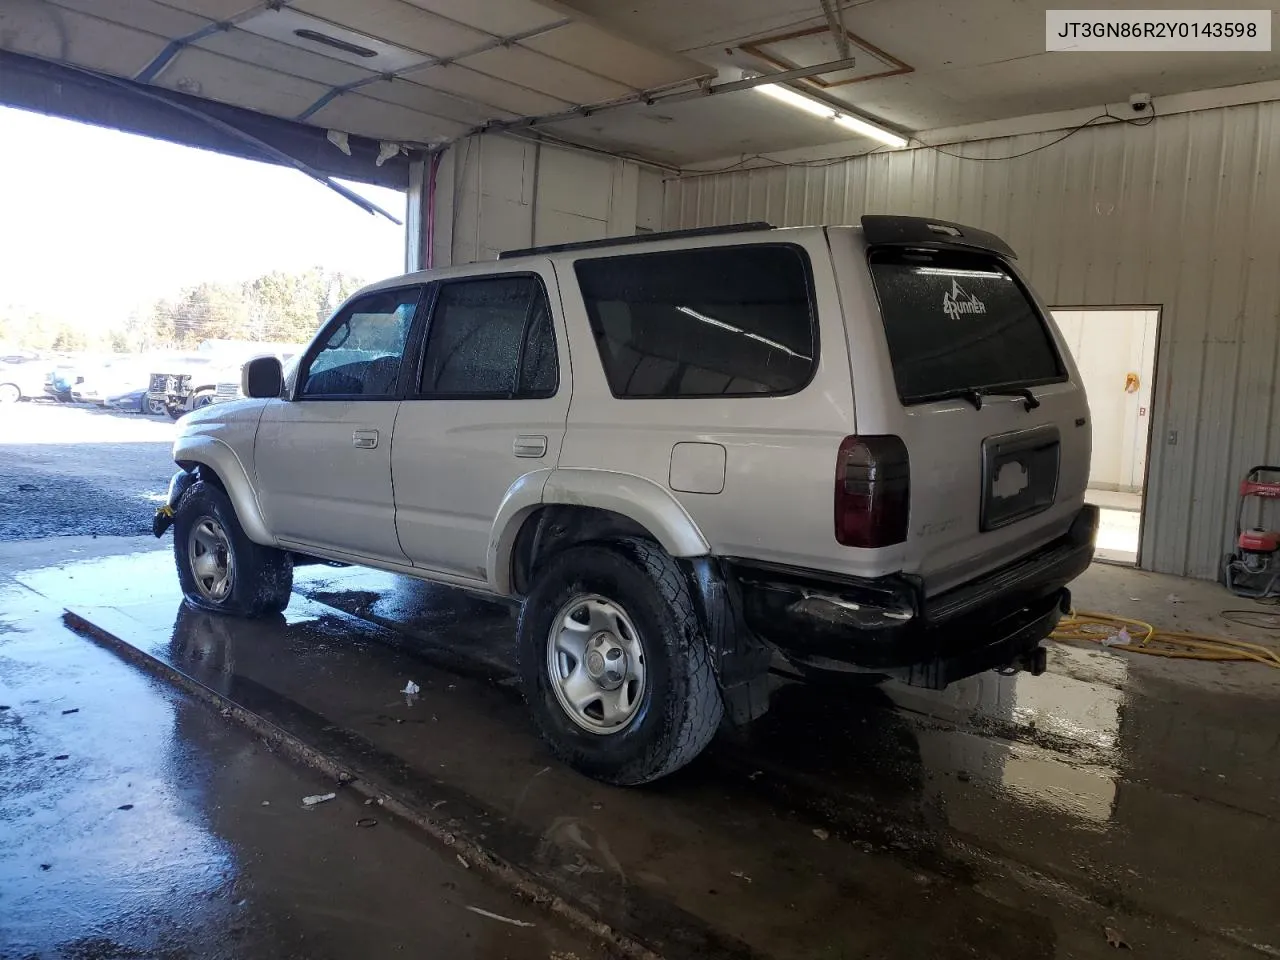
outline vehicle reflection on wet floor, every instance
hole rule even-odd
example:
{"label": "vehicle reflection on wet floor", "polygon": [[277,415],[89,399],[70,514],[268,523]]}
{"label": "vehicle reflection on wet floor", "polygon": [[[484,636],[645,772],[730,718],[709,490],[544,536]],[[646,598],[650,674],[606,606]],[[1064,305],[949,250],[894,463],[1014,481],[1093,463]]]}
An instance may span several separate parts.
{"label": "vehicle reflection on wet floor", "polygon": [[[749,729],[723,732],[705,757],[681,773],[644,790],[609,789],[559,767],[535,740],[511,677],[512,606],[378,572],[315,567],[298,570],[295,600],[281,619],[246,624],[180,606],[167,553],[151,553],[30,572],[22,581],[48,596],[73,594],[76,613],[395,790],[618,927],[670,955],[1047,957],[1106,955],[1102,925],[1122,926],[1128,941],[1168,956],[1250,956],[1280,946],[1273,897],[1280,884],[1278,801],[1280,723],[1269,701],[1233,697],[1140,675],[1122,659],[1055,645],[1048,675],[981,675],[940,692],[779,680],[772,711]],[[411,678],[422,688],[416,699],[398,693]]]}

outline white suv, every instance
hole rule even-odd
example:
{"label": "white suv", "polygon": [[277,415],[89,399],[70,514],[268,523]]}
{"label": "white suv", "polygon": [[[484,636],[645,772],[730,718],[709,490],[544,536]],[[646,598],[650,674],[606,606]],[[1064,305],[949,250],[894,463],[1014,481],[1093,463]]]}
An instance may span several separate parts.
{"label": "white suv", "polygon": [[275,358],[254,359],[244,369],[245,400],[204,408],[182,419],[173,457],[181,467],[155,525],[158,536],[173,523],[178,574],[187,600],[202,608],[249,616],[280,611],[288,602],[294,561],[310,558],[356,563],[523,601],[517,640],[522,683],[540,732],[558,755],[585,773],[620,785],[651,781],[692,760],[710,741],[723,715],[742,723],[765,711],[768,669],[780,657],[801,673],[857,672],[935,687],[988,668],[1044,669],[1043,640],[1069,605],[1065,586],[1089,564],[1098,514],[1083,503],[1090,455],[1088,412],[1081,380],[1045,306],[1033,296],[1003,241],[978,229],[912,217],[866,217],[860,227],[776,229],[756,224],[515,251],[493,261],[408,275],[361,290],[323,327],[286,380]]}

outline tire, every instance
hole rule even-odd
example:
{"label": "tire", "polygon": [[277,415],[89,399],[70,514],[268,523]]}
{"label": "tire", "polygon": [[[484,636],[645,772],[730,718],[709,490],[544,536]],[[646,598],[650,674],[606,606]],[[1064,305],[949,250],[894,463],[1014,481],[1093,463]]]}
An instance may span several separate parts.
{"label": "tire", "polygon": [[193,395],[191,407],[193,411],[199,409],[214,403],[214,392],[211,390],[197,392]]}
{"label": "tire", "polygon": [[142,402],[142,413],[154,416],[164,416],[168,413],[163,401],[158,399],[144,396]]}
{"label": "tire", "polygon": [[8,383],[0,383],[0,405],[12,403],[16,403],[22,399],[22,394],[21,390],[16,384]]}
{"label": "tire", "polygon": [[165,411],[171,420],[176,421],[184,415],[186,411],[180,408],[173,407],[166,404],[165,407]]}
{"label": "tire", "polygon": [[[610,544],[588,544],[571,548],[551,558],[538,574],[520,615],[517,639],[519,670],[525,695],[541,737],[557,757],[583,774],[614,785],[639,785],[666,776],[693,760],[709,744],[721,721],[723,705],[697,613],[684,578],[674,561],[654,543],[629,539]],[[554,673],[567,671],[574,658],[553,646],[553,626],[558,637],[566,617],[597,619],[595,612],[613,609],[622,615],[611,620],[618,628],[591,633],[589,644],[608,636],[632,650],[619,658],[628,673],[622,687],[632,690],[629,718],[608,731],[583,726],[603,721],[603,700],[591,703],[577,718],[562,697]],[[643,666],[637,688],[632,686],[635,661]],[[597,627],[581,623],[584,638]],[[590,654],[577,658],[585,670]],[[589,712],[599,707],[600,721]]]}
{"label": "tire", "polygon": [[[202,609],[248,618],[255,618],[282,612],[289,602],[292,584],[292,558],[287,552],[256,544],[247,537],[226,494],[209,483],[200,480],[185,493],[176,510],[173,525],[175,563],[183,594],[189,604]],[[216,558],[198,572],[196,568],[199,556],[211,554]]]}

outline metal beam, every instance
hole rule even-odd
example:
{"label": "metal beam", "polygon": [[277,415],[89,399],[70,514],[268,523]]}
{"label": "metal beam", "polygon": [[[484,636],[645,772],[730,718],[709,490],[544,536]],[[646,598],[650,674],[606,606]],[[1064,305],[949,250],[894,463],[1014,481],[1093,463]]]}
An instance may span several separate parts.
{"label": "metal beam", "polygon": [[854,64],[852,57],[792,70],[772,73],[725,83],[702,85],[695,90],[667,93],[647,91],[595,105],[584,105],[562,112],[506,121],[492,121],[474,129],[469,135],[484,132],[519,129],[593,116],[638,103],[649,105],[690,101],[720,94],[750,89],[761,85],[785,82],[852,68]]}

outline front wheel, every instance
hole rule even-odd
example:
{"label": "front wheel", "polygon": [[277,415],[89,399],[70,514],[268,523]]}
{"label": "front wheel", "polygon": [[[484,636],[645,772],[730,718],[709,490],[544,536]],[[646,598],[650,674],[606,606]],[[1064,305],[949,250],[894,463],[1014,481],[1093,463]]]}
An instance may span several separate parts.
{"label": "front wheel", "polygon": [[16,384],[6,383],[0,383],[0,404],[16,403],[23,397],[20,389]]}
{"label": "front wheel", "polygon": [[710,742],[720,722],[723,707],[701,626],[681,570],[661,548],[647,541],[627,540],[612,544],[586,544],[554,556],[539,573],[519,618],[518,649],[522,685],[540,734],[559,758],[590,777],[618,785],[637,785],[663,777],[693,760]]}
{"label": "front wheel", "polygon": [[167,414],[167,409],[163,401],[159,399],[144,395],[142,403],[142,412],[149,415],[156,416],[163,416]]}
{"label": "front wheel", "polygon": [[226,494],[211,484],[201,481],[191,486],[178,505],[173,524],[175,565],[186,602],[203,609],[245,617],[259,617],[283,611],[289,602],[292,583],[292,560],[289,553],[254,543],[247,537]]}

